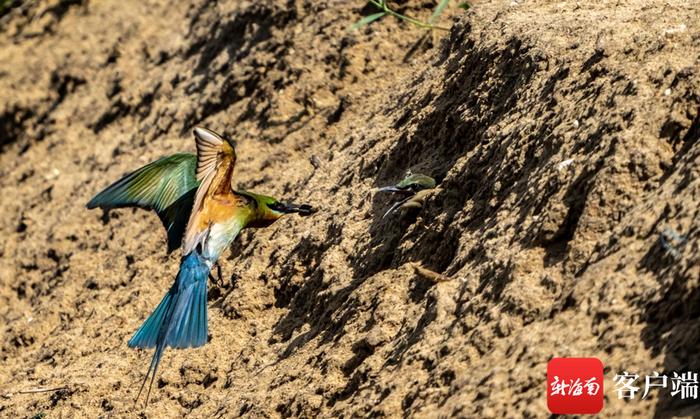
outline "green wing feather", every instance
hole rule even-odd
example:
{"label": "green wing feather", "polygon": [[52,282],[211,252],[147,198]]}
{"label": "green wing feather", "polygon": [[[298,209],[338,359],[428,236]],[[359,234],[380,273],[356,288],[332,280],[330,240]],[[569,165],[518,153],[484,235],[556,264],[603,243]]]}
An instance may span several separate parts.
{"label": "green wing feather", "polygon": [[155,210],[166,228],[168,237],[168,253],[180,247],[181,242],[192,208],[196,191],[199,185],[195,175],[197,160],[196,155],[183,153],[162,158],[147,165],[125,176],[92,198],[87,205],[87,209],[98,208],[107,209],[125,207],[138,207]]}

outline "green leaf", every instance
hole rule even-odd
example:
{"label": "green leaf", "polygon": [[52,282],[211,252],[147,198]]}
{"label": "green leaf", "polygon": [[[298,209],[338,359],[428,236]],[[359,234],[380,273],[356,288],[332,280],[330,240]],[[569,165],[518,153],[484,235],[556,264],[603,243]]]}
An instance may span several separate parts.
{"label": "green leaf", "polygon": [[459,3],[458,7],[464,9],[464,10],[468,10],[472,7],[471,6],[468,2],[464,2],[460,4]]}
{"label": "green leaf", "polygon": [[350,27],[349,30],[356,30],[386,15],[386,12],[380,12],[366,16],[362,19],[357,22]]}
{"label": "green leaf", "polygon": [[429,21],[431,24],[435,22],[448,4],[449,0],[441,0],[434,10],[434,11]]}

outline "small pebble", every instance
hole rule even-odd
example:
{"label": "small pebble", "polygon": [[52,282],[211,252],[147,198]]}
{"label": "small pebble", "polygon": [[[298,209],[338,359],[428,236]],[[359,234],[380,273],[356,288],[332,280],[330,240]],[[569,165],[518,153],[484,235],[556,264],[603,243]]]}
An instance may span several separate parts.
{"label": "small pebble", "polygon": [[574,161],[574,159],[568,159],[561,162],[557,165],[557,169],[560,170],[561,170],[571,165]]}
{"label": "small pebble", "polygon": [[59,177],[60,173],[60,172],[57,168],[53,168],[50,173],[48,173],[45,177],[46,180],[52,180]]}
{"label": "small pebble", "polygon": [[682,24],[675,28],[671,28],[664,30],[664,34],[669,35],[675,34],[677,33],[681,33],[685,32],[687,28],[685,24]]}

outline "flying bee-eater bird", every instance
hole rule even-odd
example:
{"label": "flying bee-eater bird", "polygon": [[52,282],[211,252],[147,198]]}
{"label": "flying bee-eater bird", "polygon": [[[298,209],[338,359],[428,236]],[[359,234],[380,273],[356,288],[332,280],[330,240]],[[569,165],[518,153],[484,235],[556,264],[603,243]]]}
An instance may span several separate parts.
{"label": "flying bee-eater bird", "polygon": [[436,182],[432,177],[418,173],[414,174],[409,172],[405,178],[395,185],[379,188],[376,192],[391,192],[402,196],[403,198],[391,206],[383,216],[384,217],[398,209],[415,208],[422,208],[423,202],[436,186]]}
{"label": "flying bee-eater bird", "polygon": [[127,343],[131,347],[156,349],[136,399],[140,396],[149,377],[151,378],[146,399],[147,405],[160,360],[166,347],[183,348],[203,346],[207,340],[207,282],[212,268],[221,254],[245,227],[266,227],[287,213],[296,213],[305,216],[316,212],[312,206],[283,203],[271,197],[233,189],[231,182],[236,159],[234,144],[212,131],[202,128],[194,128],[197,154],[178,154],[155,161],[125,176],[98,194],[87,204],[88,208],[110,208],[134,206],[156,210],[168,233],[168,251],[182,247],[182,255],[179,271],[173,284],[160,303]]}

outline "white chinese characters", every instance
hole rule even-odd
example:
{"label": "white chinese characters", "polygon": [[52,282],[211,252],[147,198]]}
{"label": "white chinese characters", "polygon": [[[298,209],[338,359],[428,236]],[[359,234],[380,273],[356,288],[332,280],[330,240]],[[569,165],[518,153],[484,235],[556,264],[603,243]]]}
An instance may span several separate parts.
{"label": "white chinese characters", "polygon": [[566,379],[561,379],[557,376],[554,376],[554,379],[551,384],[551,395],[553,396],[557,395],[564,396],[578,396],[582,395],[585,389],[586,395],[593,396],[597,395],[600,390],[600,384],[596,382],[597,380],[595,376],[582,383],[580,378],[564,380]]}
{"label": "white chinese characters", "polygon": [[[672,376],[662,375],[655,371],[652,375],[646,375],[644,382],[644,390],[641,398],[646,399],[652,388],[663,389],[669,388],[670,381],[670,395],[673,397],[680,395],[680,399],[698,399],[698,373],[692,372],[686,372],[679,374],[673,371]],[[639,378],[639,374],[631,374],[625,371],[621,374],[615,375],[614,381],[619,399],[634,399],[636,394],[641,388],[634,385]]]}

